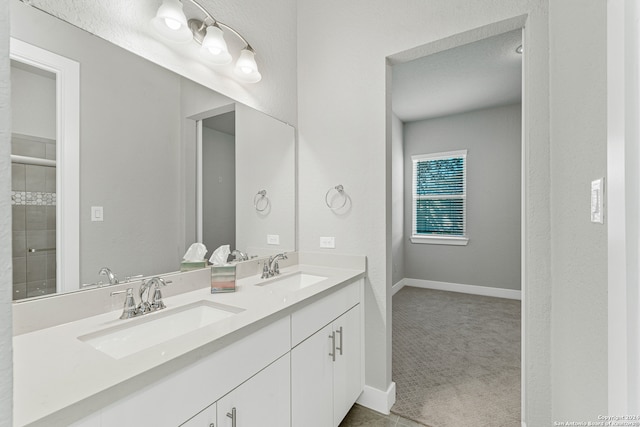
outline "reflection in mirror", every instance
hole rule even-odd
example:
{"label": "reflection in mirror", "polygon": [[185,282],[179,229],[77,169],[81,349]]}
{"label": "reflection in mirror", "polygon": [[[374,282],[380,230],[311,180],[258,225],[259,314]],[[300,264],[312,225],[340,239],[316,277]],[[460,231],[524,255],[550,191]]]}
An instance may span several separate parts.
{"label": "reflection in mirror", "polygon": [[201,240],[210,252],[222,245],[229,244],[232,250],[237,248],[236,241],[236,222],[235,177],[236,173],[235,162],[235,110],[202,120],[202,224],[200,228]]}
{"label": "reflection in mirror", "polygon": [[[295,133],[292,127],[176,74],[21,2],[11,2],[11,36],[78,62],[80,66],[80,135],[79,210],[80,254],[73,263],[80,280],[73,284],[76,289],[83,284],[95,284],[106,279],[98,274],[102,267],[109,267],[121,280],[128,276],[162,274],[178,270],[183,256],[190,244],[197,241],[197,223],[203,216],[197,207],[197,122],[222,112],[236,111],[234,162],[228,159],[226,165],[235,167],[235,202],[217,196],[212,203],[218,207],[235,208],[235,227],[230,225],[230,217],[206,212],[209,230],[235,230],[235,242],[230,234],[226,243],[252,255],[295,250]],[[252,198],[258,190],[268,185],[272,177],[274,187],[268,189],[275,209],[266,216],[256,215]],[[279,244],[267,245],[267,235],[279,235]],[[102,207],[102,218],[92,218],[93,207]],[[207,245],[210,254],[223,239]],[[213,178],[199,178],[208,182],[222,175],[213,170]],[[228,191],[233,187],[228,178],[222,178]],[[283,145],[271,144],[276,139]]]}
{"label": "reflection in mirror", "polygon": [[56,74],[11,59],[12,123],[11,160],[12,166],[12,198],[13,298],[16,299],[56,293]]}

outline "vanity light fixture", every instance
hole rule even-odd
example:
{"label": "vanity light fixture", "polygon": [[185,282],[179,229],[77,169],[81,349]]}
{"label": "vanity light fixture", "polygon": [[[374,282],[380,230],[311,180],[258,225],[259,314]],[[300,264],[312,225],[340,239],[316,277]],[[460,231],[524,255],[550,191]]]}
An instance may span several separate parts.
{"label": "vanity light fixture", "polygon": [[225,41],[223,29],[232,33],[244,43],[245,47],[241,50],[233,72],[238,80],[248,83],[256,83],[262,78],[255,60],[255,51],[244,37],[231,27],[217,20],[201,5],[194,0],[188,0],[205,14],[204,20],[192,19],[187,20],[183,10],[183,5],[180,0],[164,0],[152,22],[153,27],[164,39],[178,43],[187,43],[193,40],[202,45],[203,49],[207,51],[213,63],[220,65],[227,65],[233,60]]}

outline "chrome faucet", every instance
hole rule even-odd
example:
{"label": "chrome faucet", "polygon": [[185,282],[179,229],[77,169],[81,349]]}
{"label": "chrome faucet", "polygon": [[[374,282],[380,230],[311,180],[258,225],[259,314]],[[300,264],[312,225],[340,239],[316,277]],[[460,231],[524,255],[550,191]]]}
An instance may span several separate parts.
{"label": "chrome faucet", "polygon": [[[123,312],[119,319],[127,319],[143,315],[155,311],[166,308],[162,298],[160,287],[173,282],[167,281],[159,277],[153,277],[147,281],[143,281],[140,287],[139,293],[140,299],[140,303],[136,306],[132,287],[125,290],[111,292],[111,296],[119,294],[126,293],[126,298],[124,303]],[[153,296],[150,304],[149,299],[152,287],[154,290]],[[146,292],[146,299],[144,296]]]}
{"label": "chrome faucet", "polygon": [[249,258],[247,254],[237,249],[236,249],[230,253],[230,257],[233,257],[233,260],[238,261],[247,261]]}
{"label": "chrome faucet", "polygon": [[[163,302],[160,287],[163,286],[167,286],[168,283],[173,283],[170,281],[165,281],[163,278],[155,276],[147,281],[143,281],[139,289],[140,302],[136,310],[136,315],[142,315],[154,311],[166,308],[165,304]],[[149,303],[149,299],[152,287],[155,287],[151,303]],[[143,297],[146,292],[146,298]]]}
{"label": "chrome faucet", "polygon": [[119,281],[116,275],[112,272],[110,268],[106,267],[102,267],[99,272],[98,274],[107,276],[109,283],[109,285],[114,285],[119,284]]}
{"label": "chrome faucet", "polygon": [[264,264],[263,272],[261,278],[267,278],[272,277],[279,274],[279,267],[278,260],[283,259],[288,259],[285,253],[281,253],[270,257],[267,263]]}

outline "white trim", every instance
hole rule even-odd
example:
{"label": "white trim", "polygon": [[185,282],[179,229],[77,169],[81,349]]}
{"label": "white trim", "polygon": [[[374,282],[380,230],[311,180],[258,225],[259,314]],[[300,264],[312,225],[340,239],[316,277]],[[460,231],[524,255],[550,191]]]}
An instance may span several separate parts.
{"label": "white trim", "polygon": [[526,391],[527,387],[526,380],[526,339],[526,284],[527,237],[527,214],[528,210],[527,197],[528,176],[527,171],[528,159],[527,155],[528,151],[527,137],[528,133],[528,104],[526,79],[528,67],[527,59],[529,46],[526,28],[523,27],[521,31],[521,38],[523,49],[521,75],[521,187],[520,191],[521,205],[521,278],[521,365],[521,416],[523,427],[526,427],[525,419],[526,415]]}
{"label": "white trim", "polygon": [[411,156],[412,162],[427,160],[432,160],[445,159],[455,157],[461,157],[466,158],[467,154],[467,149],[458,150],[446,152],[442,152],[430,154],[426,154],[414,155]]}
{"label": "white trim", "polygon": [[79,242],[80,238],[79,181],[79,159],[80,63],[11,37],[10,42],[10,55],[11,59],[54,73],[56,77],[56,107],[57,111],[56,132],[56,157],[57,161],[56,176],[57,197],[56,222],[57,273],[56,281],[57,292],[61,293],[79,289]]}
{"label": "white trim", "polygon": [[640,265],[637,258],[640,248],[640,176],[637,171],[637,165],[640,160],[638,145],[640,131],[638,127],[640,74],[638,76],[638,19],[640,14],[635,0],[612,0],[607,3],[607,177],[606,181],[608,225],[608,281],[608,414],[624,414],[637,413],[640,409],[640,375],[638,367],[640,360],[640,339],[637,325],[640,306],[638,284]]}
{"label": "white trim", "polygon": [[392,406],[396,400],[396,383],[392,381],[386,391],[381,390],[365,385],[363,391],[358,399],[356,403],[380,413],[388,415]]}
{"label": "white trim", "polygon": [[410,237],[410,242],[418,244],[427,244],[450,245],[461,245],[465,246],[468,244],[469,238],[467,237],[445,236],[427,235],[414,235]]}
{"label": "white trim", "polygon": [[203,150],[203,126],[202,119],[196,120],[196,242],[203,243]]}
{"label": "white trim", "polygon": [[447,291],[486,296],[510,299],[521,300],[521,290],[515,290],[491,287],[463,284],[418,279],[404,278],[404,286],[409,286],[428,289],[442,290]]}
{"label": "white trim", "polygon": [[406,282],[405,279],[402,279],[392,286],[392,296],[396,294],[398,292],[405,286],[406,286]]}

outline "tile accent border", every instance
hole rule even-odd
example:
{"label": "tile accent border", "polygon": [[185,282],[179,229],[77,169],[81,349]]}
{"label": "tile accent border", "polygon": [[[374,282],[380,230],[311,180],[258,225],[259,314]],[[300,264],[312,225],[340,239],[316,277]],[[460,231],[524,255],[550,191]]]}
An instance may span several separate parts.
{"label": "tile accent border", "polygon": [[19,205],[52,206],[56,206],[56,193],[41,192],[15,191],[11,191],[11,205]]}

